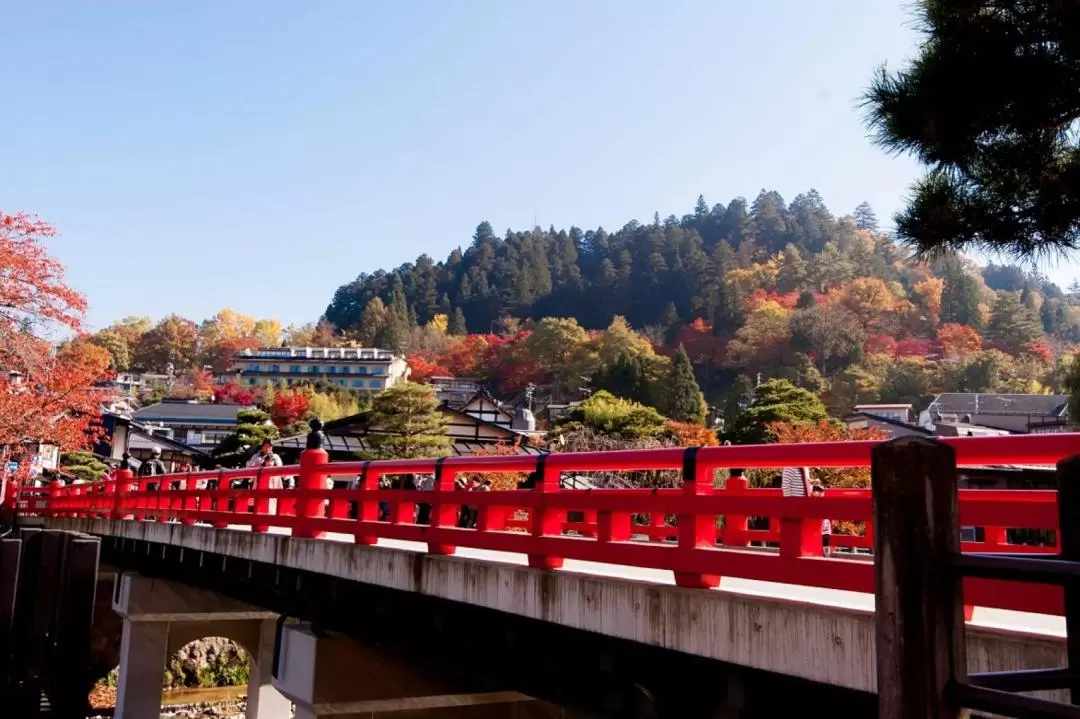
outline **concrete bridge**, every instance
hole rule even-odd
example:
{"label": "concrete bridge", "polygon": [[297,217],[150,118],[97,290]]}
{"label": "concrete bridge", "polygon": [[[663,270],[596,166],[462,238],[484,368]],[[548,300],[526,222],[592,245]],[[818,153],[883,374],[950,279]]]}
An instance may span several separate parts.
{"label": "concrete bridge", "polygon": [[[236,638],[253,656],[248,717],[283,718],[295,702],[298,716],[485,717],[611,716],[616,717],[759,717],[876,712],[875,567],[870,554],[822,554],[821,518],[871,523],[875,515],[869,490],[830,491],[825,498],[784,498],[773,490],[750,489],[737,475],[716,491],[711,478],[718,467],[866,466],[874,443],[827,444],[549,456],[545,459],[498,457],[329,464],[320,450],[308,450],[299,466],[271,470],[272,474],[300,476],[297,490],[267,490],[270,473],[247,470],[166,477],[161,490],[152,491],[124,474],[109,483],[53,488],[45,496],[23,498],[23,511],[41,516],[45,526],[100,536],[103,563],[119,573],[108,600],[122,621],[118,717],[147,717],[157,710],[166,655],[191,639],[211,635]],[[971,672],[1053,668],[1067,664],[1063,594],[1059,588],[973,578],[965,581],[966,661]],[[983,529],[984,541],[964,549],[1027,555],[1056,549],[1009,545],[1007,529],[1058,529],[1056,493],[965,490],[959,493],[960,520]],[[1074,436],[953,440],[957,463],[1053,463],[1077,446]],[[682,469],[684,485],[676,490],[561,490],[562,471]],[[533,471],[537,480],[532,491],[454,492],[458,473]],[[436,474],[433,492],[378,489],[380,475]],[[872,548],[872,532],[835,542],[845,548]],[[356,490],[328,490],[328,478],[359,477]],[[457,526],[462,505],[477,508],[476,528]],[[225,489],[238,478],[254,478],[253,490]],[[750,529],[749,517],[769,517],[768,529]],[[379,521],[379,503],[389,504],[389,518]],[[112,661],[106,641],[101,666]],[[1043,693],[1067,701],[1066,691]]]}

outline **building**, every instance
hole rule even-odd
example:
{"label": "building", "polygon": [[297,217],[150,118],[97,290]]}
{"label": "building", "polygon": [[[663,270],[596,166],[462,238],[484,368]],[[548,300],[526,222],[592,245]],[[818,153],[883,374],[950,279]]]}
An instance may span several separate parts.
{"label": "building", "polygon": [[907,404],[861,404],[854,407],[855,413],[864,413],[872,416],[904,423],[913,423],[914,419],[913,405],[909,403]]}
{"label": "building", "polygon": [[973,425],[1006,431],[1010,433],[1028,433],[1034,431],[1045,431],[1044,426],[1058,426],[1068,415],[1068,399],[1067,395],[1021,394],[944,393],[936,396],[928,407],[920,413],[918,424],[927,429],[933,430],[938,423]]}
{"label": "building", "polygon": [[875,429],[880,431],[887,437],[891,439],[908,436],[933,436],[933,431],[899,420],[874,414],[867,411],[858,410],[843,416],[842,421],[847,429]]}
{"label": "building", "polygon": [[176,401],[166,400],[160,403],[141,408],[132,413],[131,419],[150,435],[173,440],[203,451],[209,451],[234,431],[237,424],[237,413],[250,407],[239,405],[199,403],[191,401]]}
{"label": "building", "polygon": [[470,378],[442,377],[433,377],[426,383],[435,388],[439,402],[453,406],[462,405],[470,401],[481,389],[481,384],[478,379]]}
{"label": "building", "polygon": [[[533,444],[527,432],[519,432],[501,424],[496,424],[444,404],[438,409],[446,418],[446,433],[451,442],[451,453],[455,455],[473,455],[491,453],[496,446],[509,447],[519,454],[540,454],[546,452]],[[346,458],[355,458],[356,454],[371,451],[364,438],[385,432],[381,428],[371,423],[371,411],[328,422],[324,428],[326,440],[324,447],[333,457]],[[291,459],[295,459],[306,446],[306,435],[278,439],[273,446]]]}
{"label": "building", "polygon": [[249,386],[312,383],[319,380],[352,390],[378,392],[408,378],[409,369],[404,357],[395,355],[389,350],[369,348],[283,347],[246,350],[235,356],[232,368],[240,383]]}

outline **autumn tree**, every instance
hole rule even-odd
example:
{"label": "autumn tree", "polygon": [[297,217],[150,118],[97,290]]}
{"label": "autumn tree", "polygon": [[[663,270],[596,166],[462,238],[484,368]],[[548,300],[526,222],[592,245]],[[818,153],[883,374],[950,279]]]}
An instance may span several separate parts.
{"label": "autumn tree", "polygon": [[555,436],[584,428],[600,434],[616,436],[626,439],[634,439],[657,436],[665,430],[665,418],[654,408],[628,400],[616,397],[605,391],[599,391],[572,408],[565,418],[559,421],[555,429]]}
{"label": "autumn tree", "polygon": [[373,458],[391,459],[435,457],[448,455],[450,440],[445,431],[446,419],[438,409],[439,403],[433,387],[409,382],[399,382],[380,393],[374,399],[370,421],[372,432],[364,439],[372,450]]}
{"label": "autumn tree", "polygon": [[981,337],[973,328],[953,323],[947,323],[939,327],[937,339],[941,345],[944,356],[951,359],[962,359],[980,350],[982,345]]}
{"label": "autumn tree", "polygon": [[121,333],[111,329],[106,329],[88,336],[88,341],[106,350],[110,357],[110,369],[117,372],[127,371],[131,364],[131,345]]}
{"label": "autumn tree", "polygon": [[828,305],[820,305],[798,310],[791,315],[789,322],[792,347],[815,358],[818,369],[824,374],[829,375],[858,359],[865,341],[864,325],[855,314],[844,306]]}
{"label": "autumn tree", "polygon": [[18,459],[36,442],[48,442],[70,450],[87,449],[99,431],[100,403],[108,397],[91,388],[93,384],[107,376],[111,356],[105,349],[82,342],[60,357],[45,338],[56,331],[81,332],[86,303],[84,297],[65,284],[63,264],[48,254],[44,241],[55,234],[55,228],[32,215],[0,213],[0,307],[0,364],[6,371],[0,378],[0,442],[9,456]]}
{"label": "autumn tree", "polygon": [[199,337],[198,328],[194,322],[174,314],[164,318],[143,335],[135,346],[132,361],[134,365],[153,372],[164,373],[171,367],[175,372],[195,365]]}

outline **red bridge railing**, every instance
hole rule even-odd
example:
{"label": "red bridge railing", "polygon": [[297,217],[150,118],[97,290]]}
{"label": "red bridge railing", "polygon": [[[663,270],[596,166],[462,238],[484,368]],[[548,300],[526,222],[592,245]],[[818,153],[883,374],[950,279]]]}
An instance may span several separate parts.
{"label": "red bridge railing", "polygon": [[[865,522],[866,536],[833,535],[833,547],[873,549],[873,498],[870,490],[829,489],[824,497],[783,497],[777,489],[751,489],[744,478],[733,475],[722,489],[713,488],[715,471],[722,468],[869,467],[873,441],[858,442],[640,450],[536,456],[492,456],[330,463],[324,450],[306,450],[298,466],[199,472],[135,479],[125,470],[105,482],[49,487],[23,494],[20,511],[52,517],[87,517],[248,527],[256,533],[284,527],[295,537],[317,538],[329,533],[350,535],[356,543],[370,545],[382,538],[426,543],[430,554],[452,554],[461,547],[525,554],[531,567],[555,569],[569,559],[671,571],[680,587],[710,588],[726,576],[873,594],[875,569],[867,557],[841,553],[823,557],[821,519]],[[962,544],[967,552],[1054,553],[1057,547],[1007,544],[1007,529],[1058,530],[1056,490],[960,490],[960,524],[984,528],[984,542]],[[1053,464],[1080,451],[1080,434],[939,439],[955,449],[957,465]],[[1060,587],[981,579],[964,580],[964,605],[988,607],[1061,615],[1065,611]],[[562,473],[598,471],[679,470],[683,486],[675,489],[561,489]],[[534,473],[532,489],[467,492],[454,489],[457,475],[512,472]],[[380,488],[381,476],[435,474],[435,486],[430,492]],[[269,489],[273,477],[296,477],[295,489]],[[462,506],[476,512],[475,527],[458,527]],[[355,489],[331,489],[331,479],[356,481]],[[776,545],[774,554],[747,548],[754,541]],[[768,529],[750,529],[749,518],[768,518]],[[252,480],[252,489],[228,489],[235,480]],[[425,505],[425,523],[416,522],[420,505]]]}

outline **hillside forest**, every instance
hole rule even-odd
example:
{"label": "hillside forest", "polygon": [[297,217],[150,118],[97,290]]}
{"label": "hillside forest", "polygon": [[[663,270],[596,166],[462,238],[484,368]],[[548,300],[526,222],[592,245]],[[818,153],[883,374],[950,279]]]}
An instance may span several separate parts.
{"label": "hillside forest", "polygon": [[751,203],[741,198],[710,205],[700,196],[691,214],[628,223],[616,231],[548,228],[496,234],[488,222],[480,222],[467,248],[454,248],[441,263],[425,255],[389,271],[366,272],[337,289],[319,322],[293,328],[226,310],[200,324],[174,315],[154,325],[144,318],[127,318],[86,339],[109,350],[115,369],[163,370],[205,367],[223,373],[234,353],[246,347],[280,344],[380,346],[407,353],[415,381],[443,375],[478,378],[503,399],[519,401],[530,384],[537,403],[571,401],[599,389],[655,407],[674,419],[702,421],[706,412],[700,396],[673,397],[667,390],[680,374],[697,382],[707,403],[731,418],[740,399],[762,380],[784,379],[819,396],[831,414],[840,415],[859,402],[924,402],[938,392],[1046,392],[1063,390],[1080,332],[1080,284],[1063,290],[1029,267],[991,263],[983,267],[955,253],[920,261],[880,230],[872,208],[865,204],[838,218],[813,189],[787,202],[776,191],[762,191]]}

